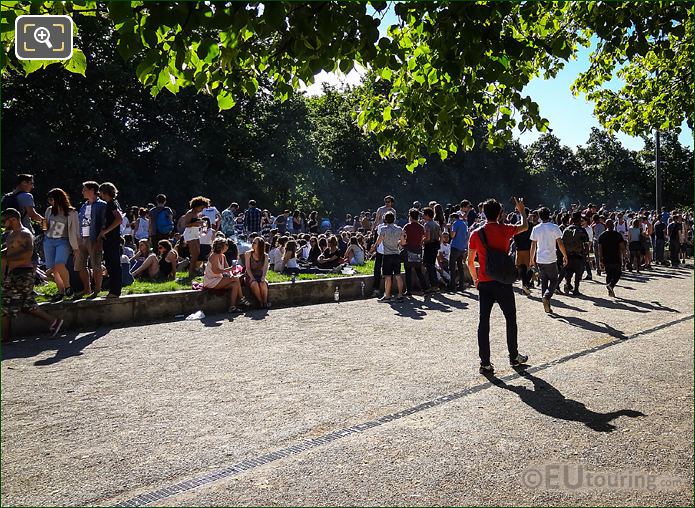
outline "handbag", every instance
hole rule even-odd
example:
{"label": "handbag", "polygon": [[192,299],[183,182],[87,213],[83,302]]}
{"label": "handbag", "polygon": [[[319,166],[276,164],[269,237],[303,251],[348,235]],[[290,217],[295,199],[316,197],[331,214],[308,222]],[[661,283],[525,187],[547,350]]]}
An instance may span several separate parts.
{"label": "handbag", "polygon": [[505,284],[513,284],[517,278],[517,271],[513,257],[508,255],[506,252],[489,248],[486,238],[485,227],[479,229],[479,236],[486,253],[486,265],[485,269],[487,276],[498,282]]}
{"label": "handbag", "polygon": [[408,251],[407,254],[407,262],[410,263],[421,263],[422,261],[422,254],[417,252]]}

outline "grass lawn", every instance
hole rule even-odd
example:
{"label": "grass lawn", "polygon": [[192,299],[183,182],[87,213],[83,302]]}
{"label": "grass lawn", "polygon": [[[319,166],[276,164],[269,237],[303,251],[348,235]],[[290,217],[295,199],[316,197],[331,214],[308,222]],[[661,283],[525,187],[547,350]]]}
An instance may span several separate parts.
{"label": "grass lawn", "polygon": [[[186,290],[192,289],[192,280],[159,282],[148,282],[136,280],[132,285],[124,287],[122,293],[123,295],[156,293]],[[57,294],[57,288],[54,282],[50,282],[42,286],[36,286],[35,290],[39,295],[36,299],[39,303],[48,301]],[[297,277],[298,280],[310,280],[349,276],[338,273],[339,274],[302,274]],[[269,283],[288,282],[291,280],[291,276],[269,271],[267,277]],[[367,261],[364,266],[355,266],[358,275],[373,275],[374,261]],[[182,279],[188,276],[187,272],[177,272],[177,279]],[[196,277],[194,280],[202,283],[202,277]],[[103,291],[99,296],[105,296],[108,291]]]}

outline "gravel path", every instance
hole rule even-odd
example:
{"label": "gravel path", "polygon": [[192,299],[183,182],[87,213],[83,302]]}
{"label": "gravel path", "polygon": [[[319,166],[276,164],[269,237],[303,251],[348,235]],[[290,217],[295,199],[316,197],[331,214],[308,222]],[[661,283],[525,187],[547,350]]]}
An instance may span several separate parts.
{"label": "gravel path", "polygon": [[[218,315],[199,322],[180,321],[73,335],[54,341],[43,339],[19,341],[2,348],[2,505],[110,505],[268,453],[469,389],[464,396],[165,499],[159,505],[513,504],[685,505],[693,503],[693,271],[658,269],[652,273],[626,277],[613,301],[598,282],[583,283],[584,297],[559,296],[555,316],[544,315],[540,301],[517,295],[520,350],[531,355],[530,376],[519,376],[505,364],[504,322],[499,310],[493,311],[493,359],[503,380],[490,384],[477,373],[477,293],[445,294],[392,306],[369,300],[249,313],[232,319]],[[523,483],[528,468],[556,464],[583,465],[587,471],[602,473],[626,471],[653,475],[662,485],[654,489],[578,489],[530,488]],[[664,486],[668,476],[676,485]]]}

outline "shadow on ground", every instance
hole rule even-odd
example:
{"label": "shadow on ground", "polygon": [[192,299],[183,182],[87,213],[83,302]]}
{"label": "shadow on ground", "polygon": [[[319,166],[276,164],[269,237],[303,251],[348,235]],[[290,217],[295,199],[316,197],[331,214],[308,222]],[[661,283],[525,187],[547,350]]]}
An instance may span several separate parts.
{"label": "shadow on ground", "polygon": [[493,375],[488,377],[491,383],[498,387],[512,392],[518,395],[520,400],[539,413],[557,419],[580,422],[584,424],[591,429],[598,432],[611,432],[617,429],[611,422],[620,416],[637,417],[647,416],[643,413],[638,411],[626,409],[604,413],[597,412],[590,409],[583,403],[566,397],[557,389],[546,381],[519,368],[519,374],[533,383],[533,390],[526,386],[508,384]]}

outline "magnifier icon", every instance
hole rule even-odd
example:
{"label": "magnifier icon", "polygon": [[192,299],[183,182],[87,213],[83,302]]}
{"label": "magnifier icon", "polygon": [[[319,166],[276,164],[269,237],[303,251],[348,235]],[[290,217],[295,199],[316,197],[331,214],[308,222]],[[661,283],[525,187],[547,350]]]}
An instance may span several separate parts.
{"label": "magnifier icon", "polygon": [[49,30],[45,27],[38,27],[34,32],[34,38],[38,44],[46,44],[47,47],[51,49],[53,47],[50,41],[50,34]]}

